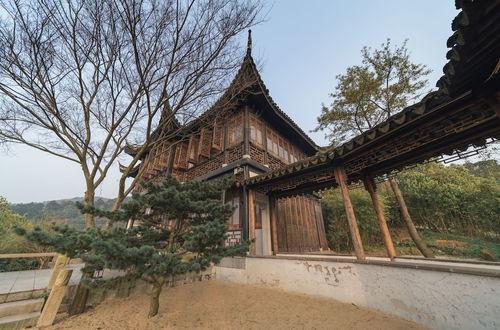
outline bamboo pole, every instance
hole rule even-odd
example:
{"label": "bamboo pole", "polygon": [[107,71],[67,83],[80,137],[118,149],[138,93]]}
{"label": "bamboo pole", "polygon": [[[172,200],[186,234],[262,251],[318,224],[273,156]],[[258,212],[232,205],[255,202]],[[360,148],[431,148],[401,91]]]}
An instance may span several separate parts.
{"label": "bamboo pole", "polygon": [[37,326],[38,328],[45,327],[52,325],[54,321],[58,311],[61,303],[66,293],[68,283],[71,277],[73,270],[67,269],[62,269],[59,273],[53,287],[47,300],[44,306],[39,319],[38,318]]}
{"label": "bamboo pole", "polygon": [[347,182],[347,176],[343,165],[338,165],[333,167],[335,177],[337,182],[341,189],[350,231],[353,243],[356,256],[358,260],[363,260],[366,258],[361,239],[354,211],[350,197]]}
{"label": "bamboo pole", "polygon": [[390,233],[387,224],[383,211],[379,202],[378,197],[376,193],[376,186],[372,176],[367,175],[363,179],[364,184],[365,188],[369,193],[377,216],[378,222],[384,243],[386,247],[388,257],[393,261],[396,255],[396,253]]}
{"label": "bamboo pole", "polygon": [[[249,190],[248,194],[249,206],[249,239],[254,241],[256,237],[255,232],[255,216],[256,218],[255,211],[255,191],[253,190]],[[255,256],[256,252],[256,245],[255,241],[251,242],[250,250],[250,254]]]}

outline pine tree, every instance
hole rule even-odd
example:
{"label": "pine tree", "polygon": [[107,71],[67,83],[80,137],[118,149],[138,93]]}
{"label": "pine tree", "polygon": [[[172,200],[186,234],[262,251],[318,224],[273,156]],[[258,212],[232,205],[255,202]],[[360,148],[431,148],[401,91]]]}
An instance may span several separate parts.
{"label": "pine tree", "polygon": [[[123,270],[127,279],[141,279],[151,284],[152,288],[149,313],[149,317],[157,316],[159,305],[159,297],[166,280],[171,276],[193,271],[197,272],[205,270],[213,264],[218,264],[223,256],[244,255],[248,250],[249,242],[245,242],[226,248],[223,243],[227,232],[226,221],[234,211],[233,205],[221,203],[221,192],[232,183],[227,180],[208,182],[189,181],[182,184],[172,177],[168,177],[160,184],[142,183],[147,193],[141,194],[135,193],[129,202],[124,203],[120,210],[106,211],[80,204],[79,207],[83,213],[89,213],[117,221],[135,220],[138,225],[130,229],[115,227],[108,230],[100,228],[89,228],[78,230],[66,226],[57,228],[54,234],[37,229],[29,233],[19,228],[18,233],[41,245],[53,246],[55,251],[73,258],[77,257],[82,258],[86,265],[82,272],[89,273],[101,268]],[[84,279],[86,286],[103,285],[105,280]]]}

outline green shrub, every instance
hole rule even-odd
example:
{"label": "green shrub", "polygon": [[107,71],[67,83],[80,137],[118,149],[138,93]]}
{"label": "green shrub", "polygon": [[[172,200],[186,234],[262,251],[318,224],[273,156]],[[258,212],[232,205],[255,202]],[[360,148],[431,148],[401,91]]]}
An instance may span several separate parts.
{"label": "green shrub", "polygon": [[[323,215],[327,234],[327,238],[331,249],[338,252],[350,252],[353,248],[348,223],[341,193],[339,189],[334,189],[326,191],[322,200]],[[365,245],[375,245],[382,244],[381,236],[375,211],[373,207],[371,199],[368,193],[361,189],[353,189],[349,191],[359,228],[361,237]],[[380,203],[385,206],[385,199],[380,197]]]}

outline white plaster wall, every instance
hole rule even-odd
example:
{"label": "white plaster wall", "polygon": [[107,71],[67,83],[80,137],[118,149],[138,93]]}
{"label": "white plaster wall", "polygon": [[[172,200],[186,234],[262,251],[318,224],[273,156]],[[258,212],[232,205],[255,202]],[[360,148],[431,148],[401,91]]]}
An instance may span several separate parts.
{"label": "white plaster wall", "polygon": [[409,320],[437,329],[500,329],[500,278],[444,272],[361,264],[324,261],[310,261],[256,258],[246,258],[246,269],[216,267],[216,278],[241,283],[275,287],[291,291],[329,298],[370,308],[397,315]]}

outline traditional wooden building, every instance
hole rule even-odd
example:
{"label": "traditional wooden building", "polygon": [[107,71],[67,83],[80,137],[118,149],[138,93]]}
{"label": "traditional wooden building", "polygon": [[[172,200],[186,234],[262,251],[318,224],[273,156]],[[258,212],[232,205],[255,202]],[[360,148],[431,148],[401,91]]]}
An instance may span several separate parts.
{"label": "traditional wooden building", "polygon": [[[146,156],[148,158],[140,172],[143,179],[160,181],[167,175],[171,174],[180,181],[193,180],[211,180],[230,175],[235,177],[239,184],[223,193],[225,201],[234,205],[236,210],[228,222],[230,236],[226,244],[233,244],[243,239],[256,238],[251,253],[259,255],[267,255],[279,252],[297,252],[318,251],[328,249],[321,209],[319,196],[313,193],[300,196],[292,196],[277,200],[268,195],[249,190],[244,183],[249,178],[284,167],[313,155],[318,151],[318,147],[297,124],[278,107],[271,97],[259,73],[251,54],[251,36],[250,31],[246,55],[236,76],[222,97],[206,112],[180,129],[180,135],[157,144]],[[271,214],[270,210],[276,210],[275,214]]]}

